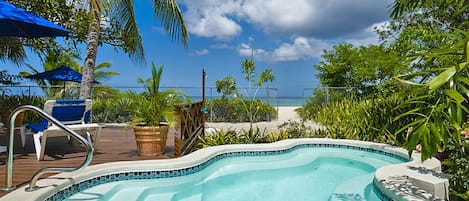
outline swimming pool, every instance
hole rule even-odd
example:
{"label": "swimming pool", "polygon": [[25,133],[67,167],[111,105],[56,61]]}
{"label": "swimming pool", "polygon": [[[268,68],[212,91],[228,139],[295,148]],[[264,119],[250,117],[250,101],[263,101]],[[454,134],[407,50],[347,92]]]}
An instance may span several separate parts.
{"label": "swimming pool", "polygon": [[6,200],[20,200],[24,198],[31,200],[188,200],[256,200],[319,200],[379,200],[379,196],[386,198],[386,192],[376,190],[376,184],[375,171],[379,168],[407,161],[407,152],[403,149],[392,147],[388,145],[349,140],[315,139],[293,139],[270,144],[240,145],[227,145],[207,148],[195,152],[181,158],[163,160],[119,162],[90,166],[80,173],[64,173],[37,182],[42,188],[28,195],[23,192],[6,194]]}
{"label": "swimming pool", "polygon": [[374,171],[381,166],[404,162],[403,159],[365,150],[358,150],[353,147],[341,146],[299,145],[282,152],[269,152],[231,153],[215,161],[209,161],[210,164],[199,168],[196,172],[188,174],[159,176],[155,175],[153,179],[131,179],[126,181],[123,177],[117,181],[98,185],[81,191],[67,198],[66,200],[95,200],[124,201],[137,200],[141,201],[158,200],[185,200],[189,201],[202,200],[206,201],[227,200],[268,200],[272,201],[301,200],[341,200],[345,198],[357,200],[379,200],[378,196],[374,193],[372,184]]}

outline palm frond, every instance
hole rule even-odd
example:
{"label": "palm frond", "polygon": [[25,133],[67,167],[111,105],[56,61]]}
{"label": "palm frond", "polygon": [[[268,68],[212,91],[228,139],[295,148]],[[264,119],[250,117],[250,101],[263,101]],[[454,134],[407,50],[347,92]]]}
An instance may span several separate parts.
{"label": "palm frond", "polygon": [[26,58],[26,54],[23,45],[22,45],[20,40],[16,38],[4,37],[0,37],[0,60],[5,61],[10,61],[17,65],[18,65],[24,62]]}
{"label": "palm frond", "polygon": [[187,47],[188,34],[182,13],[176,1],[177,0],[154,0],[154,12],[156,17],[160,18],[166,32],[168,32],[172,39],[177,41],[181,43],[186,47]]}
{"label": "palm frond", "polygon": [[133,2],[132,0],[117,0],[111,1],[110,8],[112,17],[117,18],[124,25],[123,29],[124,33],[123,33],[126,37],[124,42],[127,43],[130,48],[130,55],[132,59],[138,62],[144,62],[145,58],[143,45],[142,38],[139,32],[136,20]]}

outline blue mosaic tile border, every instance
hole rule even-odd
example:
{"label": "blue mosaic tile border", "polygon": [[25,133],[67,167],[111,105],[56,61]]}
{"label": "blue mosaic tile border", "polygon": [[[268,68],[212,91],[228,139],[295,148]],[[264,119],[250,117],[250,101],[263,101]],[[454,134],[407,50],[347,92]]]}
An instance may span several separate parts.
{"label": "blue mosaic tile border", "polygon": [[[374,149],[356,146],[336,144],[314,143],[316,144],[301,144],[288,149],[268,151],[243,151],[224,153],[217,155],[202,163],[188,168],[177,169],[173,170],[155,171],[129,172],[111,174],[92,178],[66,188],[52,195],[45,200],[48,201],[53,201],[64,200],[76,193],[98,185],[117,181],[132,180],[167,178],[177,177],[192,174],[204,169],[214,163],[224,158],[235,157],[252,156],[275,155],[288,153],[301,148],[333,148],[350,149],[363,151],[381,154],[407,163],[410,159],[395,154]],[[381,192],[375,187],[375,189],[383,200],[386,201],[391,200]]]}

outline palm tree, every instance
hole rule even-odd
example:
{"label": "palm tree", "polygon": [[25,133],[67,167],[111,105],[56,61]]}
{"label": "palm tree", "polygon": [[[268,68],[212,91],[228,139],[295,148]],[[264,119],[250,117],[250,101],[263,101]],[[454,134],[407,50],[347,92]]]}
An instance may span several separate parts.
{"label": "palm tree", "polygon": [[[120,73],[113,71],[104,71],[104,69],[108,69],[110,68],[112,64],[110,61],[106,61],[95,66],[94,71],[93,79],[99,81],[105,81],[110,79],[114,76],[120,75],[118,74]],[[84,68],[83,66],[76,66],[72,68],[78,72],[82,73]]]}
{"label": "palm tree", "polygon": [[[112,63],[108,61],[99,64],[95,66],[93,79],[101,82],[107,80],[108,80],[115,76],[119,75],[119,73],[114,71],[105,71],[105,69],[109,69],[111,67]],[[109,86],[105,85],[99,85],[99,87],[95,87],[93,90],[93,97],[113,97],[117,92],[118,94],[118,90],[114,89]],[[78,67],[74,67],[74,70],[81,73],[83,72],[84,67],[80,66],[76,66]]]}
{"label": "palm tree", "polygon": [[[119,21],[123,25],[125,34],[127,36],[126,40],[131,46],[129,52],[130,56],[137,61],[144,61],[144,53],[142,41],[135,19],[135,14],[132,0],[84,0],[83,2],[87,4],[89,1],[89,8],[88,6],[90,22],[87,39],[87,44],[84,62],[83,76],[83,80],[81,84],[80,94],[80,98],[91,98],[91,87],[99,42],[99,37],[102,14],[105,13],[111,16],[106,16]],[[176,1],[177,0],[153,0],[154,15],[160,19],[166,32],[168,32],[172,39],[183,43],[185,48],[187,45],[188,34],[181,11]]]}

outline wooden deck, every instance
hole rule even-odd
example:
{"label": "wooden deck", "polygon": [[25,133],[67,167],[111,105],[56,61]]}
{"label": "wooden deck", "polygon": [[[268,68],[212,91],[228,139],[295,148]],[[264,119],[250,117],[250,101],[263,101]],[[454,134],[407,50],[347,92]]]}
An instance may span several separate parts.
{"label": "wooden deck", "polygon": [[[15,138],[13,172],[13,184],[17,186],[27,185],[33,174],[38,170],[45,167],[76,167],[84,161],[86,154],[81,144],[77,142],[68,144],[66,137],[51,138],[47,140],[46,153],[43,161],[38,161],[36,158],[32,136],[28,135],[25,148],[22,148],[19,136],[19,129],[15,133]],[[124,127],[106,127],[103,130],[96,144],[97,148],[94,153],[91,165],[117,161],[127,161],[174,158],[174,131],[171,130],[167,140],[166,153],[163,155],[151,157],[137,156],[137,148],[132,129],[129,129],[126,134]],[[0,153],[0,187],[5,187],[6,171],[6,153]],[[3,128],[0,132],[0,145],[7,145],[7,130]],[[8,192],[0,191],[0,198]]]}

